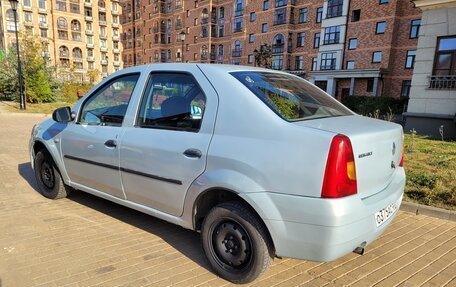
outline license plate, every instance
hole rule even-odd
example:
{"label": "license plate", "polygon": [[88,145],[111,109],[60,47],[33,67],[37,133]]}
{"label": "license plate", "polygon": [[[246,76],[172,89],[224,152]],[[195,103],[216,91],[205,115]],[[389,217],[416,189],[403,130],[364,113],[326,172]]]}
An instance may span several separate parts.
{"label": "license plate", "polygon": [[397,210],[397,205],[394,203],[391,204],[379,211],[374,214],[376,225],[378,227],[385,223]]}

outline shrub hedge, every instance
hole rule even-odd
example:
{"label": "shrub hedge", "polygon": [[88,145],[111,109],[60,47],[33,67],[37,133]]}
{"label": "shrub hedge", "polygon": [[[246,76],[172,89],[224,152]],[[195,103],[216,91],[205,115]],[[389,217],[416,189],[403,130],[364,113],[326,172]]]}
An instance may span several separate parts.
{"label": "shrub hedge", "polygon": [[402,114],[405,105],[408,101],[408,98],[393,98],[389,97],[357,96],[347,96],[342,98],[342,103],[355,112],[359,114],[365,115],[372,114],[379,110],[380,115],[385,115],[390,113],[390,108],[393,114]]}

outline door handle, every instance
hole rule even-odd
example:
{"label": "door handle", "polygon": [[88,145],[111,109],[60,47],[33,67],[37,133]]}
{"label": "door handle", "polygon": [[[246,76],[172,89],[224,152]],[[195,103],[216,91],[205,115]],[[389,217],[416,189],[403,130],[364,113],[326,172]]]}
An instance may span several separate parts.
{"label": "door handle", "polygon": [[111,148],[116,148],[117,146],[117,144],[115,140],[107,140],[104,144],[106,147]]}
{"label": "door handle", "polygon": [[187,157],[192,158],[201,158],[202,154],[202,152],[200,150],[191,148],[186,150],[185,150],[183,154]]}

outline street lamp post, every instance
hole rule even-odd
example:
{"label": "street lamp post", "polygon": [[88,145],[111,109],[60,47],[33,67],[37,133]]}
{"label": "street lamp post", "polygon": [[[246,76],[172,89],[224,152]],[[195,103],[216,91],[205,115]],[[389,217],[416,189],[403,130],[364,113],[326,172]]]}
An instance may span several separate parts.
{"label": "street lamp post", "polygon": [[182,47],[181,50],[181,60],[183,64],[184,62],[184,46],[185,36],[185,32],[183,31],[179,34],[180,38]]}
{"label": "street lamp post", "polygon": [[15,27],[16,47],[17,56],[18,60],[18,75],[19,83],[20,103],[20,109],[25,111],[26,107],[26,102],[24,93],[23,88],[23,84],[22,71],[21,64],[19,47],[17,19],[17,12],[18,0],[9,0],[12,10],[13,10]]}

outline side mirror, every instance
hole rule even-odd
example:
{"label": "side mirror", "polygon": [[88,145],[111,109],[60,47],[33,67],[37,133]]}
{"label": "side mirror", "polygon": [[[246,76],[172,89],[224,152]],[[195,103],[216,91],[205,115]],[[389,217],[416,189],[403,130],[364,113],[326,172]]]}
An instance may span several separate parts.
{"label": "side mirror", "polygon": [[54,121],[64,123],[72,121],[74,119],[74,115],[72,114],[71,109],[70,107],[63,107],[57,109],[53,112],[52,117]]}

